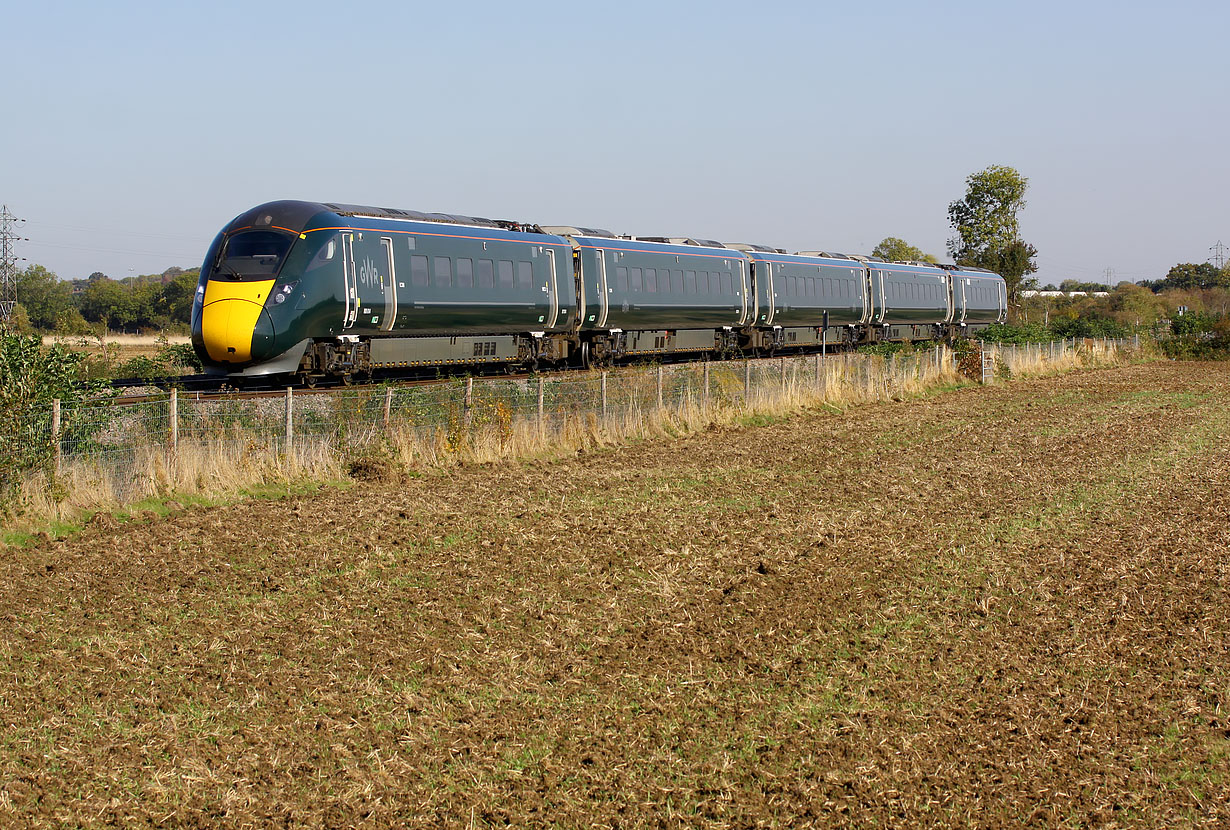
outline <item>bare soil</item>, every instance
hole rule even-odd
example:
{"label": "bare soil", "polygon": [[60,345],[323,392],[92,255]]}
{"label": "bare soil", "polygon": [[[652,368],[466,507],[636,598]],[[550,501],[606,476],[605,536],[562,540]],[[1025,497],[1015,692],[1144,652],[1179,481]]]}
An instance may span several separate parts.
{"label": "bare soil", "polygon": [[1230,814],[1230,364],[1152,364],[949,392],[929,398],[584,452],[564,461],[481,466],[410,479],[365,465],[352,488],[122,522],[102,517],[75,536],[0,556],[0,821],[25,825],[741,827],[758,826],[1227,827]]}

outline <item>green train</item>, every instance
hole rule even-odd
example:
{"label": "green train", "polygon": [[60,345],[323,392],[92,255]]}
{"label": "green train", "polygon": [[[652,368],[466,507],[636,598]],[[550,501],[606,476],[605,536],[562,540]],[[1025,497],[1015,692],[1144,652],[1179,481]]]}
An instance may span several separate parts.
{"label": "green train", "polygon": [[287,375],[311,385],[321,379],[349,380],[384,371],[446,365],[587,366],[645,356],[763,354],[891,340],[939,339],[973,332],[1005,319],[1007,294],[1003,279],[990,271],[915,263],[894,263],[818,251],[790,254],[773,247],[665,237],[622,237],[597,229],[531,225],[466,216],[326,203],[276,201],[247,210],[225,226],[207,251],[192,310],[192,340],[208,372],[237,377]]}

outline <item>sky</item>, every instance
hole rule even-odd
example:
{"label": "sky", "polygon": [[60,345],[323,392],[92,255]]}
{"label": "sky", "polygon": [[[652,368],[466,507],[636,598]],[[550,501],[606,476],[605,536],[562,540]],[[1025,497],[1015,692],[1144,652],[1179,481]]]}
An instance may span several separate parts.
{"label": "sky", "polygon": [[964,196],[967,177],[993,164],[1012,166],[1030,181],[1020,235],[1038,249],[1039,282],[1157,279],[1178,262],[1206,262],[1218,240],[1230,245],[1230,5],[1223,1],[909,2],[643,2],[302,2],[106,3],[0,0],[0,202],[22,219],[17,254],[70,280],[100,271],[116,278],[199,265],[213,236],[229,219],[262,202],[284,199],[338,202],[592,227],[636,235],[688,236],[808,250],[868,253],[883,237],[898,237],[946,261],[949,203]]}

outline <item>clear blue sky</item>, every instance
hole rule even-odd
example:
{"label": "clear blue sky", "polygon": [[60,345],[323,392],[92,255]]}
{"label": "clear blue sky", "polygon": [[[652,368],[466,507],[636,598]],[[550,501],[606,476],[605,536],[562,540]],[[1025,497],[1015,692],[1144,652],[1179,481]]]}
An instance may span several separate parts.
{"label": "clear blue sky", "polygon": [[1218,239],[1230,245],[1230,5],[1223,2],[818,2],[458,2],[310,2],[108,3],[0,0],[0,68],[5,79],[0,137],[0,200],[27,220],[19,253],[69,279],[99,270],[115,278],[199,264],[212,235],[233,216],[260,202],[284,198],[345,202],[607,228],[618,233],[686,235],[807,249],[866,252],[892,235],[945,258],[948,203],[964,194],[966,176],[993,163],[1014,166],[1031,181],[1021,234],[1039,249],[1040,280],[1156,278],[1178,261],[1204,261]]}

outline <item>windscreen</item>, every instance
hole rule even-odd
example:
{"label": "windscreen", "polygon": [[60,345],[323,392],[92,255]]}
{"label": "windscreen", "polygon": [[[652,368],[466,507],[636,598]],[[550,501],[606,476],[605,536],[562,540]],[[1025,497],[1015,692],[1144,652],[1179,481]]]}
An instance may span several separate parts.
{"label": "windscreen", "polygon": [[279,232],[263,230],[253,230],[235,234],[228,239],[217,269],[225,274],[242,278],[267,278],[276,275],[294,240],[292,236]]}

